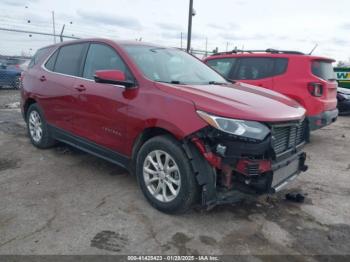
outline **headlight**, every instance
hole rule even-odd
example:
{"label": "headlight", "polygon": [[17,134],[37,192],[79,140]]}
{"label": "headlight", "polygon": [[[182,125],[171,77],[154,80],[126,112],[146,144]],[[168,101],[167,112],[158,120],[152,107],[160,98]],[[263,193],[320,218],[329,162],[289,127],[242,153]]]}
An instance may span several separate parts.
{"label": "headlight", "polygon": [[238,136],[259,140],[263,140],[270,132],[270,129],[266,126],[258,122],[252,121],[240,120],[227,118],[216,116],[214,116],[202,111],[197,111],[198,115],[205,121],[210,125],[224,132]]}

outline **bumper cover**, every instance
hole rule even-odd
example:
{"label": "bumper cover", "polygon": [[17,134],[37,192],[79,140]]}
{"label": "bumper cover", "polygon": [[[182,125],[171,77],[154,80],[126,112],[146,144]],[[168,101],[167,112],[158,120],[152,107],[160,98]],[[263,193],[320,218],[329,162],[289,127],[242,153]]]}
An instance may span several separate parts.
{"label": "bumper cover", "polygon": [[269,193],[274,193],[279,191],[302,172],[307,170],[307,166],[305,164],[306,154],[303,152],[298,152],[282,160],[276,161],[272,163],[272,170],[257,176],[262,181],[257,181],[259,186],[263,185],[263,190],[254,188],[250,185],[241,185],[244,187],[235,187],[235,181],[233,182],[234,186],[232,189],[228,190],[218,188],[216,184],[217,178],[217,174],[214,168],[208,164],[192,144],[185,144],[184,149],[191,160],[191,164],[196,174],[197,181],[202,188],[202,205],[209,208],[219,204],[232,203],[240,201],[247,198]]}
{"label": "bumper cover", "polygon": [[327,111],[320,113],[322,114],[312,116],[308,116],[309,127],[310,131],[313,131],[319,129],[332,123],[336,121],[339,112],[338,109],[334,109],[334,110]]}

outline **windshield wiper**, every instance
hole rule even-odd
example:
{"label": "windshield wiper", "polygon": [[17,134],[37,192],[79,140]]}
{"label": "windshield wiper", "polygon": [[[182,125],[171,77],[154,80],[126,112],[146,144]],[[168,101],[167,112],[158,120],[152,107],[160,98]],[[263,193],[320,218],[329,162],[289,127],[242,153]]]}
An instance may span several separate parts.
{"label": "windshield wiper", "polygon": [[166,81],[162,81],[158,80],[160,81],[155,81],[158,82],[172,84],[177,84],[186,85],[186,84],[177,80]]}
{"label": "windshield wiper", "polygon": [[213,81],[209,81],[208,84],[211,85],[224,85],[229,83],[226,82],[221,82]]}
{"label": "windshield wiper", "polygon": [[162,50],[167,48],[161,47],[155,47],[151,49],[148,49],[152,52],[156,53],[158,49],[159,50]]}

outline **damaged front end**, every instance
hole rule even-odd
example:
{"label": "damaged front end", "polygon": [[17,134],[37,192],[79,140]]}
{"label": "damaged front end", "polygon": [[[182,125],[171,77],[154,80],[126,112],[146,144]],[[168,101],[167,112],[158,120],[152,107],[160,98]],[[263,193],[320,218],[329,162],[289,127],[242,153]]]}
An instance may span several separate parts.
{"label": "damaged front end", "polygon": [[190,159],[199,184],[202,188],[202,204],[207,207],[224,203],[231,203],[241,199],[247,195],[256,195],[277,192],[302,172],[308,170],[305,164],[306,154],[301,151],[308,136],[307,121],[294,122],[290,122],[275,124],[266,124],[270,131],[268,135],[262,140],[242,137],[222,131],[212,126],[208,126],[187,138],[184,147]]}

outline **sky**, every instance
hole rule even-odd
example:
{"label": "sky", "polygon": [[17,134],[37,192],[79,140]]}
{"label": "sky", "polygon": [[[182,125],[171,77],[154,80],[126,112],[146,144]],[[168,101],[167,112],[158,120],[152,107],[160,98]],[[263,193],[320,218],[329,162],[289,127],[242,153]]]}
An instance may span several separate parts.
{"label": "sky", "polygon": [[[350,57],[350,0],[344,0],[249,0],[194,0],[194,7],[196,14],[193,18],[193,25],[192,48],[205,50],[207,41],[207,49],[210,51],[217,47],[222,51],[231,50],[235,48],[254,49],[263,49],[272,48],[284,50],[295,50],[308,53],[318,43],[314,54],[330,57],[339,60],[348,61]],[[65,27],[64,35],[79,37],[105,37],[115,39],[129,40],[142,39],[142,41],[157,43],[162,45],[181,47],[181,32],[183,36],[182,46],[186,47],[186,38],[188,19],[188,8],[189,0],[78,0],[71,1],[53,0],[0,0],[0,28],[5,28],[53,33],[52,11],[55,11],[55,21],[56,33],[60,32],[64,23]],[[54,43],[53,37],[10,32],[0,31],[0,54],[18,55],[22,53],[33,54],[37,48]]]}

